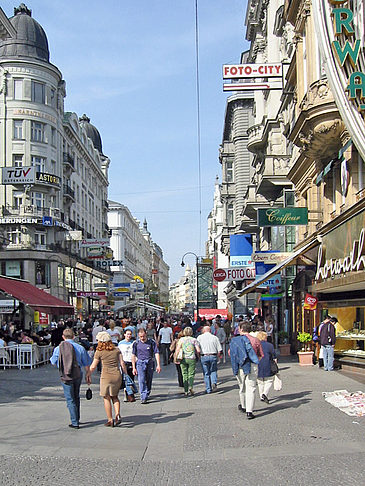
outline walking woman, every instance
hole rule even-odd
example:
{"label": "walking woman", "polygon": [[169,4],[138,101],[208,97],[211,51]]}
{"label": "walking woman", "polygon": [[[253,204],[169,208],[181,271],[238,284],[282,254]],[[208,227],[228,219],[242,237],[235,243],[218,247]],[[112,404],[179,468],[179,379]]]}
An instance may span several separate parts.
{"label": "walking woman", "polygon": [[265,402],[269,404],[268,394],[273,384],[274,380],[274,375],[271,366],[271,362],[274,361],[277,363],[277,359],[273,345],[267,341],[268,336],[266,332],[262,331],[259,331],[257,337],[261,342],[261,344],[264,354],[263,358],[259,361],[258,368],[258,376],[257,380],[259,392],[260,399]]}
{"label": "walking woman", "polygon": [[177,345],[180,339],[184,336],[184,332],[180,330],[180,332],[174,334],[174,338],[170,346],[170,360],[171,362],[172,360],[176,367],[178,380],[178,386],[182,388],[184,388],[184,384],[183,379],[181,368],[180,361],[177,357]]}
{"label": "walking woman", "polygon": [[[97,334],[96,338],[98,343],[94,357],[87,376],[87,382],[91,384],[91,374],[97,367],[100,360],[102,364],[102,369],[100,381],[100,394],[104,399],[104,405],[108,421],[103,425],[111,427],[117,426],[121,423],[120,410],[120,403],[118,395],[122,382],[122,376],[119,367],[120,365],[124,373],[127,374],[127,370],[121,352],[112,342],[110,334],[104,331]],[[115,421],[113,420],[112,405],[113,403],[115,414]]]}
{"label": "walking woman", "polygon": [[182,373],[185,396],[193,396],[194,394],[193,388],[196,366],[196,361],[200,354],[200,348],[197,340],[193,336],[193,331],[191,327],[186,327],[183,332],[184,334],[182,338],[181,337],[179,341],[176,348],[176,356],[179,356],[180,349],[182,349],[182,358],[180,362],[181,369]]}

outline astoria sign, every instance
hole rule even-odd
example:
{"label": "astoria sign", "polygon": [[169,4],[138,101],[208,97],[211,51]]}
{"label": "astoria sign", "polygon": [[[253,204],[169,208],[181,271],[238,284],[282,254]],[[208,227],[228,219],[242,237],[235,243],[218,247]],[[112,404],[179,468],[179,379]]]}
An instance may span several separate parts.
{"label": "astoria sign", "polygon": [[317,267],[315,278],[317,282],[352,272],[360,271],[365,269],[365,229],[363,228],[360,233],[359,239],[354,241],[352,249],[348,255],[344,256],[344,258],[325,260],[326,253],[325,246],[321,245],[318,252]]}

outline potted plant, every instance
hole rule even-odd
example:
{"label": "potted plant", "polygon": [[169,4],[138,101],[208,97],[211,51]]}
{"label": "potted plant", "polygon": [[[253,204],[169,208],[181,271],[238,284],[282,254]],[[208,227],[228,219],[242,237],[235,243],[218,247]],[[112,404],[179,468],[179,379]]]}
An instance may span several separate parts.
{"label": "potted plant", "polygon": [[313,365],[313,351],[312,351],[308,349],[309,347],[308,342],[309,344],[312,340],[312,336],[310,333],[304,332],[299,332],[297,338],[300,343],[302,343],[302,349],[297,353],[299,358],[299,363],[302,367],[303,366]]}
{"label": "potted plant", "polygon": [[288,333],[285,331],[280,331],[278,334],[280,356],[290,356],[290,343],[288,343]]}

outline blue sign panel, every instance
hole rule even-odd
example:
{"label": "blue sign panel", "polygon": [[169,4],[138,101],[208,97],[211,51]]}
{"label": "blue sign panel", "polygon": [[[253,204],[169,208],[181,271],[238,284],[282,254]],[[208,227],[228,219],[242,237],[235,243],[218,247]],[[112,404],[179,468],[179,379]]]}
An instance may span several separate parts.
{"label": "blue sign panel", "polygon": [[53,226],[53,218],[49,216],[43,216],[42,220],[42,224],[45,226]]}
{"label": "blue sign panel", "polygon": [[241,234],[237,235],[230,235],[230,267],[237,266],[241,267],[251,265],[251,257],[253,249],[252,244],[252,234]]}

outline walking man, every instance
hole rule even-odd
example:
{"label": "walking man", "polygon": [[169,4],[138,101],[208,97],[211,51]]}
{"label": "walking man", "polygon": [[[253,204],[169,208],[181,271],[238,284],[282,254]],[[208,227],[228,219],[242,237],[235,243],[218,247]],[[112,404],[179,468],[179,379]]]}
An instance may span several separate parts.
{"label": "walking man", "polygon": [[164,326],[160,328],[158,335],[158,342],[160,351],[162,355],[163,361],[163,365],[166,366],[169,362],[170,347],[172,342],[172,335],[173,335],[171,327],[168,326],[168,322],[164,320],[163,325]]}
{"label": "walking man", "polygon": [[338,321],[336,317],[327,316],[327,317],[319,327],[319,336],[321,347],[323,350],[323,362],[325,371],[333,371],[334,367],[334,348],[336,340],[336,333],[334,324]]}
{"label": "walking man", "polygon": [[152,381],[154,370],[154,356],[156,359],[157,365],[156,370],[159,374],[161,370],[160,363],[160,357],[158,347],[155,341],[147,339],[147,335],[145,330],[142,327],[138,332],[139,340],[133,343],[132,354],[133,375],[138,375],[138,379],[141,401],[142,404],[146,404],[152,388]]}
{"label": "walking man", "polygon": [[54,350],[50,361],[52,365],[57,365],[59,369],[61,379],[64,393],[71,420],[70,428],[79,429],[80,415],[80,388],[82,380],[82,367],[88,372],[92,360],[83,346],[74,342],[74,333],[72,329],[66,328],[63,332],[62,336],[63,340]]}
{"label": "walking man", "polygon": [[254,406],[258,372],[258,365],[259,361],[264,355],[260,340],[249,334],[251,329],[251,325],[247,320],[239,323],[238,329],[239,335],[231,339],[230,352],[233,373],[235,374],[239,385],[239,393],[240,403],[238,407],[241,412],[246,412],[248,419],[255,419],[253,412]]}
{"label": "walking man", "polygon": [[197,340],[201,350],[201,361],[206,389],[206,393],[209,394],[217,388],[217,368],[218,356],[222,356],[222,347],[218,338],[211,334],[211,330],[210,326],[204,326],[202,330],[202,334],[198,336]]}

